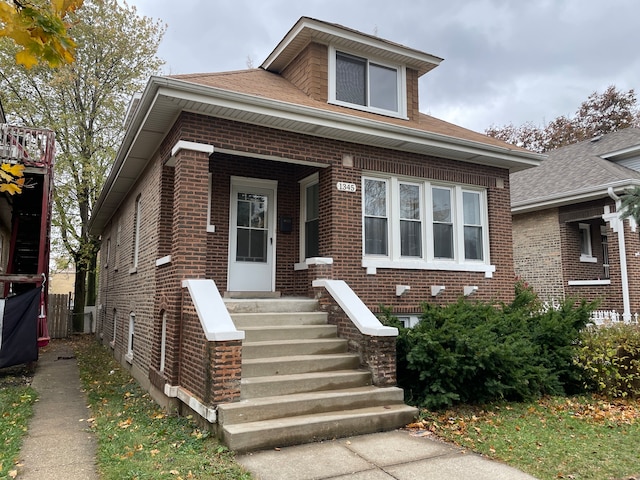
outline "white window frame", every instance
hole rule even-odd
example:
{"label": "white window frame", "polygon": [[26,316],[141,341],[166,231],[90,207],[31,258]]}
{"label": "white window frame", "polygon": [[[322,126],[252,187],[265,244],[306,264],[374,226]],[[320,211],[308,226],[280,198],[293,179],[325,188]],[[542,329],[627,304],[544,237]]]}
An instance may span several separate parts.
{"label": "white window frame", "polygon": [[[335,46],[329,46],[329,96],[329,103],[388,116],[407,119],[406,67],[403,65],[394,64],[377,58],[371,58],[361,53],[351,51],[347,49],[338,48],[337,50]],[[397,111],[383,109],[370,106],[369,89],[371,88],[367,88],[367,105],[354,104],[336,99],[336,55],[339,53],[350,55],[364,59],[367,63],[367,82],[369,78],[369,66],[371,63],[388,68],[395,69],[397,73]]]}
{"label": "white window frame", "polygon": [[125,358],[128,363],[132,363],[133,359],[133,348],[135,332],[135,313],[131,312],[129,316],[129,324],[127,346],[127,352]]}
{"label": "white window frame", "polygon": [[108,269],[110,255],[111,251],[111,237],[108,237],[106,243],[106,248],[105,263],[104,267]]}
{"label": "white window frame", "polygon": [[[488,206],[486,189],[474,186],[451,184],[400,176],[387,176],[374,173],[364,173],[361,180],[362,200],[362,265],[370,273],[376,273],[376,268],[411,269],[477,272],[483,272],[487,278],[491,278],[496,267],[490,263]],[[367,179],[387,182],[388,238],[388,255],[365,255],[365,211],[364,207],[365,183]],[[399,187],[403,183],[421,186],[422,257],[401,257]],[[450,189],[453,226],[453,248],[454,254],[452,259],[434,258],[432,195],[432,187]],[[482,260],[466,259],[464,244],[464,225],[463,192],[471,192],[479,195],[482,233]]]}
{"label": "white window frame", "polygon": [[300,189],[300,217],[299,242],[300,262],[304,262],[307,258],[305,254],[306,236],[306,232],[305,227],[307,219],[306,217],[307,207],[307,189],[315,184],[319,184],[319,175],[317,172],[299,181]]}
{"label": "white window frame", "polygon": [[[591,225],[587,223],[578,223],[579,230],[580,248],[580,262],[593,263],[597,263],[597,258],[593,256],[591,233]],[[583,248],[583,239],[585,240],[584,249]]]}

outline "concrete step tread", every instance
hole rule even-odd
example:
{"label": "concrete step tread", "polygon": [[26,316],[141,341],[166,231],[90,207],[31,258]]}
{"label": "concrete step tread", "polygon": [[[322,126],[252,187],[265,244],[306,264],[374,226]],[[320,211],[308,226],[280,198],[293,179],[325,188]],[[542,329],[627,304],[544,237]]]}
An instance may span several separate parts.
{"label": "concrete step tread", "polygon": [[337,330],[337,327],[335,325],[325,324],[307,324],[305,325],[269,325],[247,326],[241,328],[242,330],[249,331],[261,331],[265,330],[272,331],[277,331],[281,330],[285,331],[308,330]]}
{"label": "concrete step tread", "polygon": [[242,347],[261,346],[266,346],[270,345],[274,346],[281,345],[313,344],[334,343],[346,343],[347,340],[335,337],[337,338],[301,339],[290,339],[270,340],[262,341],[244,342]]}
{"label": "concrete step tread", "polygon": [[230,434],[241,434],[259,431],[273,431],[287,429],[294,429],[297,427],[330,422],[333,423],[348,419],[360,418],[364,420],[368,417],[387,415],[394,415],[400,412],[417,414],[417,408],[401,404],[391,404],[389,405],[368,407],[350,410],[342,410],[316,413],[312,414],[281,418],[229,425],[223,426],[224,430]]}
{"label": "concrete step tread", "polygon": [[255,398],[245,399],[237,402],[220,404],[218,408],[226,411],[239,410],[249,408],[262,408],[269,405],[279,405],[304,401],[327,401],[333,398],[351,396],[364,396],[374,394],[387,394],[398,395],[400,400],[399,403],[403,403],[403,390],[397,387],[380,387],[370,385],[366,386],[333,390],[316,391],[284,395],[279,395]]}
{"label": "concrete step tread", "polygon": [[350,369],[352,370],[340,370],[304,373],[280,375],[274,375],[246,378],[242,378],[241,383],[243,385],[251,385],[277,382],[292,382],[304,380],[321,379],[329,378],[334,379],[338,379],[348,377],[370,377],[370,371]]}
{"label": "concrete step tread", "polygon": [[319,362],[326,359],[345,359],[360,358],[356,353],[329,353],[325,354],[292,355],[285,356],[253,358],[242,359],[242,365],[250,365],[265,364],[289,362],[296,362],[312,360]]}

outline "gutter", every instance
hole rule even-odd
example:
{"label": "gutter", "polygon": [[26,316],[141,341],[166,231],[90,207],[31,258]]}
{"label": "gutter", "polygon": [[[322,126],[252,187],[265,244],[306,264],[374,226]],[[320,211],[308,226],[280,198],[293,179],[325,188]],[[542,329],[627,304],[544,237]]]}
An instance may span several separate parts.
{"label": "gutter", "polygon": [[626,249],[624,231],[624,221],[620,217],[620,211],[621,201],[620,197],[616,195],[613,188],[609,186],[608,190],[608,194],[611,199],[615,201],[616,207],[616,212],[608,217],[609,220],[614,231],[618,232],[619,253],[623,303],[623,319],[626,324],[631,320],[629,285],[627,266]]}
{"label": "gutter", "polygon": [[640,186],[640,179],[625,179],[601,185],[596,188],[590,187],[567,192],[562,192],[529,200],[512,203],[511,208],[512,214],[527,213],[533,211],[572,204],[578,202],[582,202],[610,196],[609,191],[622,193],[627,187]]}
{"label": "gutter", "polygon": [[[136,140],[153,109],[154,104],[160,96],[192,101],[199,104],[221,106],[240,111],[275,117],[318,127],[355,133],[366,136],[391,139],[395,145],[391,145],[385,148],[402,150],[402,146],[414,144],[461,154],[469,158],[460,161],[472,162],[476,159],[484,156],[521,165],[525,168],[536,166],[545,159],[546,155],[468,140],[387,123],[375,120],[270,99],[236,92],[161,76],[152,76],[147,84],[118,151],[112,168],[93,210],[99,213],[108,198]],[[95,215],[88,222],[89,231],[95,230]],[[306,133],[313,136],[313,130]]]}

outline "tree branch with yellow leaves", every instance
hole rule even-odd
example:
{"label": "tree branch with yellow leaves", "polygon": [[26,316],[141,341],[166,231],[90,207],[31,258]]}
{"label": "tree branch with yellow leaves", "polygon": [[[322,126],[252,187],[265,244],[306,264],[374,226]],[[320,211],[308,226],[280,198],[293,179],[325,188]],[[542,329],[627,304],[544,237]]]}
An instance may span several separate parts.
{"label": "tree branch with yellow leaves", "polygon": [[84,0],[0,0],[0,37],[9,37],[21,48],[16,55],[16,62],[29,68],[43,61],[52,67],[74,62],[75,43],[69,34],[70,24],[66,21],[67,15],[78,9],[82,4]]}

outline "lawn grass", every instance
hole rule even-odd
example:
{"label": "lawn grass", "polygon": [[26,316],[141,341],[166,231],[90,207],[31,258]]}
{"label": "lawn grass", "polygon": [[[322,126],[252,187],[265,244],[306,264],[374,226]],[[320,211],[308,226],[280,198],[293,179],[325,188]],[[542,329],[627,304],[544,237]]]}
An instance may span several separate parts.
{"label": "lawn grass", "polygon": [[23,439],[28,429],[28,424],[33,412],[33,406],[37,398],[37,394],[34,389],[29,386],[30,380],[21,372],[16,369],[8,369],[0,372],[0,479],[13,478],[17,475],[16,465]]}
{"label": "lawn grass", "polygon": [[220,444],[208,432],[198,429],[192,419],[170,415],[160,408],[126,371],[115,362],[106,348],[89,338],[84,338],[74,342],[82,382],[86,391],[92,414],[90,423],[98,439],[98,469],[103,479],[173,479],[211,479],[246,480],[252,477],[236,463],[232,452]]}
{"label": "lawn grass", "polygon": [[546,398],[530,403],[507,403],[478,407],[464,406],[440,412],[422,411],[422,421],[413,427],[426,429],[441,438],[506,463],[543,480],[557,479],[596,480],[640,478],[640,400],[611,402],[605,399],[589,396],[571,398],[559,397]]}

